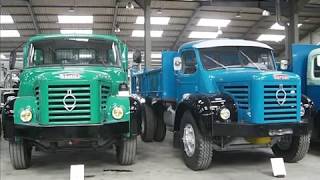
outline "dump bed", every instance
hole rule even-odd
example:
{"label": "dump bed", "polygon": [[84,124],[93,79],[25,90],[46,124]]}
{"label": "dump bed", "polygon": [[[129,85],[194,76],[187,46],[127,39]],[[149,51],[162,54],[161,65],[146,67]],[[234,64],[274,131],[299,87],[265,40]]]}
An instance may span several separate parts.
{"label": "dump bed", "polygon": [[159,99],[169,101],[176,100],[176,88],[175,73],[173,67],[173,59],[177,56],[177,52],[173,51],[162,51],[162,57],[161,68],[157,69],[149,70],[145,70],[141,72],[132,71],[131,82],[131,90],[133,94],[137,94],[143,97],[149,97],[155,99]]}

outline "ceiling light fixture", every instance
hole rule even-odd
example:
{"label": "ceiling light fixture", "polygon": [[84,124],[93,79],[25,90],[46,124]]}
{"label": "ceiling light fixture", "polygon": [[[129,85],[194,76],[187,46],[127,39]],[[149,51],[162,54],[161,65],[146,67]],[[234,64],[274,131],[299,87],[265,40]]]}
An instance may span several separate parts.
{"label": "ceiling light fixture", "polygon": [[[150,24],[159,25],[168,25],[170,20],[170,17],[151,17],[150,20]],[[136,19],[136,24],[144,24],[144,16],[138,16]]]}
{"label": "ceiling light fixture", "polygon": [[114,28],[114,32],[119,33],[121,31],[120,27],[121,26],[117,23]]}
{"label": "ceiling light fixture", "polygon": [[[144,30],[133,30],[132,33],[132,37],[144,37]],[[162,37],[163,31],[150,31],[150,36],[153,37]]]}
{"label": "ceiling light fixture", "polygon": [[134,6],[132,2],[130,1],[128,1],[126,5],[126,9],[130,9],[128,10],[134,9]]}
{"label": "ceiling light fixture", "polygon": [[20,34],[18,30],[0,30],[0,37],[20,37]]}
{"label": "ceiling light fixture", "polygon": [[68,30],[65,29],[61,29],[60,32],[62,34],[92,34],[92,30],[90,29],[84,30],[74,29],[76,30],[66,29]]}
{"label": "ceiling light fixture", "polygon": [[285,35],[281,35],[269,34],[262,34],[256,39],[259,41],[269,41],[278,42],[282,41],[285,37]]}
{"label": "ceiling light fixture", "polygon": [[219,35],[223,34],[223,33],[220,27],[218,27],[217,35],[218,34]]}
{"label": "ceiling light fixture", "polygon": [[158,9],[156,13],[160,15],[162,14],[162,10],[160,9]]}
{"label": "ceiling light fixture", "polygon": [[11,15],[0,15],[0,24],[13,24],[14,23],[13,19]]}
{"label": "ceiling light fixture", "polygon": [[197,26],[205,26],[220,27],[227,27],[230,22],[231,22],[231,20],[223,19],[214,19],[202,18],[198,21]]}
{"label": "ceiling light fixture", "polygon": [[241,14],[242,13],[238,12],[235,17],[237,18],[241,18]]}
{"label": "ceiling light fixture", "polygon": [[263,16],[270,16],[270,12],[267,10],[263,10],[262,15]]}
{"label": "ceiling light fixture", "polygon": [[65,15],[58,15],[58,23],[65,24],[88,24],[93,23],[93,16],[81,16]]}

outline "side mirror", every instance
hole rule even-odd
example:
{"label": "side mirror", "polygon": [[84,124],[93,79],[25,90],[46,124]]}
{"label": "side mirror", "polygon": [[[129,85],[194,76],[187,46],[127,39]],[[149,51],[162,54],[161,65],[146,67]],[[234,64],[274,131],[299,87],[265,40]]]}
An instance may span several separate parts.
{"label": "side mirror", "polygon": [[288,60],[281,60],[280,63],[280,69],[283,70],[287,70],[288,68]]}
{"label": "side mirror", "polygon": [[15,68],[16,60],[16,53],[17,52],[13,51],[10,53],[9,68],[11,70]]}
{"label": "side mirror", "polygon": [[133,62],[138,63],[138,64],[141,63],[142,58],[141,53],[142,52],[138,50],[134,50],[133,57]]}
{"label": "side mirror", "polygon": [[173,61],[174,71],[180,71],[182,68],[182,61],[180,57],[175,57]]}
{"label": "side mirror", "polygon": [[316,58],[316,63],[319,68],[320,66],[320,55],[317,55]]}

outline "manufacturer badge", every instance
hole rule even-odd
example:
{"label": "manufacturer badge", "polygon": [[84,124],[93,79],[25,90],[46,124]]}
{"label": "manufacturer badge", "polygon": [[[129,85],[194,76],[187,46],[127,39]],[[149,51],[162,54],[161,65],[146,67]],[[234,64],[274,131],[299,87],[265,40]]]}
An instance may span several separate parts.
{"label": "manufacturer badge", "polygon": [[279,105],[283,105],[286,101],[287,94],[283,87],[283,84],[281,84],[280,83],[279,88],[276,92],[276,98]]}
{"label": "manufacturer badge", "polygon": [[61,74],[59,75],[60,79],[80,79],[80,74],[78,73],[63,73],[65,74]]}
{"label": "manufacturer badge", "polygon": [[[76,106],[76,97],[72,94],[72,90],[70,88],[68,91],[67,89],[67,94],[65,95],[63,101],[64,107],[67,111],[71,112],[69,111],[73,111]],[[68,103],[67,101],[68,99]]]}

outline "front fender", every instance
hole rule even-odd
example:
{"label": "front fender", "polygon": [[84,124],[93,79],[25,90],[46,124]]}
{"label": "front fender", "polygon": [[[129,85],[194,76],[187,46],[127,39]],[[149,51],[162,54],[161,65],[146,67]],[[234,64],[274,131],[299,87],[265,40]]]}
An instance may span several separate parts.
{"label": "front fender", "polygon": [[[237,122],[237,109],[233,100],[229,95],[225,94],[214,95],[210,94],[198,94],[196,95],[190,95],[186,97],[178,104],[176,112],[174,130],[178,131],[180,127],[181,119],[185,111],[190,111],[196,121],[199,129],[202,134],[207,134],[211,133],[213,122],[218,122],[225,123],[226,121],[231,122]],[[229,120],[222,120],[219,115],[221,108],[228,108],[231,113]]]}

